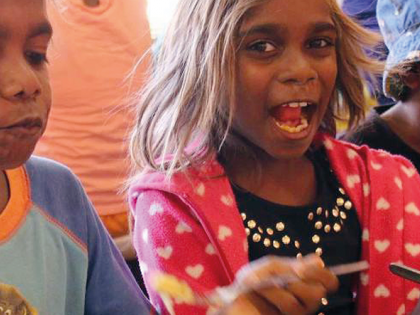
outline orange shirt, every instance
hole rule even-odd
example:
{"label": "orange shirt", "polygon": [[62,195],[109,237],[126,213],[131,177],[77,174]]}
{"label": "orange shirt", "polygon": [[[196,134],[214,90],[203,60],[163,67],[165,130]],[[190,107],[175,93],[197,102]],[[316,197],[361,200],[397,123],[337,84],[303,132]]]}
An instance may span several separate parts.
{"label": "orange shirt", "polygon": [[55,159],[67,165],[80,177],[99,215],[113,215],[128,212],[124,197],[119,191],[127,177],[128,169],[127,146],[126,139],[134,117],[132,110],[128,108],[132,93],[141,89],[145,71],[151,58],[147,57],[132,74],[133,68],[137,62],[150,47],[151,43],[150,33],[146,13],[146,0],[102,0],[98,7],[87,7],[79,0],[65,0],[62,9],[49,2],[48,13],[54,30],[54,34],[49,52],[50,74],[53,93],[53,106],[47,130],[37,147],[35,154]]}

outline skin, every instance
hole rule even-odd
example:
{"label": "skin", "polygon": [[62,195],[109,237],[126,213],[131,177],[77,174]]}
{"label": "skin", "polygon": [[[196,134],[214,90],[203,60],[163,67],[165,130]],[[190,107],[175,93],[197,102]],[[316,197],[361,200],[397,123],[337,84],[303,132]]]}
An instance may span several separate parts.
{"label": "skin", "polygon": [[420,126],[418,122],[420,118],[420,65],[417,65],[417,73],[411,73],[404,78],[405,84],[410,88],[411,92],[409,99],[403,102],[399,102],[380,116],[386,121],[388,125],[403,141],[420,154]]}
{"label": "skin", "polygon": [[[253,162],[242,156],[236,156],[229,160],[227,167],[231,177],[235,183],[259,196],[271,201],[287,205],[303,205],[312,202],[316,196],[316,184],[313,166],[305,154],[318,130],[334,91],[337,74],[337,65],[335,44],[337,37],[335,28],[327,4],[322,0],[288,0],[280,1],[272,0],[254,10],[244,22],[240,30],[241,43],[238,54],[237,75],[238,84],[237,103],[234,121],[234,129],[248,141],[254,149],[262,167],[261,181],[258,179]],[[297,137],[286,133],[278,128],[270,112],[274,107],[296,100],[309,100],[317,105],[310,107],[313,113],[307,131]]]}
{"label": "skin", "polygon": [[[35,146],[45,129],[51,104],[51,94],[46,66],[45,55],[51,35],[51,28],[46,16],[43,0],[0,0],[0,212],[4,209],[9,197],[8,185],[4,170],[15,168],[25,163],[32,153]],[[29,124],[14,126],[29,118]]]}
{"label": "skin", "polygon": [[289,284],[286,288],[274,287],[267,287],[252,291],[242,295],[233,303],[226,308],[220,315],[224,314],[229,315],[237,314],[250,315],[262,314],[267,315],[281,314],[286,315],[293,315],[312,314],[319,309],[321,298],[326,296],[327,292],[335,291],[338,286],[338,279],[326,269],[321,259],[315,255],[309,255],[301,260],[287,259],[276,257],[265,257],[254,262],[238,272],[236,281],[244,287],[251,287],[255,284],[259,284],[261,280],[268,279],[278,275],[291,274],[298,276],[300,280]]}

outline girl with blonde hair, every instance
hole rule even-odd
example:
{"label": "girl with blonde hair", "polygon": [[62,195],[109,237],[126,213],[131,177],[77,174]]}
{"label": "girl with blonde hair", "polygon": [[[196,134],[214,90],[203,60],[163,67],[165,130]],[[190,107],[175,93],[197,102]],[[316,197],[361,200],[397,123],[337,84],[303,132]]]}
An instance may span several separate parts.
{"label": "girl with blonde hair", "polygon": [[[381,72],[382,65],[368,57],[365,52],[378,44],[377,36],[365,30],[343,14],[335,0],[180,0],[177,11],[164,39],[149,80],[139,103],[137,123],[131,138],[131,153],[137,172],[131,183],[130,202],[134,220],[134,242],[145,278],[155,271],[170,273],[183,280],[194,290],[201,293],[232,283],[238,270],[270,255],[297,258],[269,260],[268,268],[256,273],[268,275],[293,272],[289,266],[310,253],[316,253],[327,266],[363,260],[369,261],[370,269],[359,277],[341,276],[338,291],[325,297],[326,292],[334,289],[334,277],[324,269],[305,266],[304,270],[312,275],[284,288],[262,289],[246,297],[247,307],[238,308],[245,314],[301,314],[356,314],[392,314],[412,309],[415,305],[414,286],[390,275],[387,268],[390,262],[400,260],[409,265],[418,266],[416,246],[420,241],[415,232],[420,220],[419,177],[410,163],[401,158],[334,140],[335,120],[348,114],[350,127],[360,120],[364,113],[363,81]],[[174,302],[175,314],[206,314],[207,309]],[[160,299],[148,281],[147,285],[153,304],[162,306]]]}

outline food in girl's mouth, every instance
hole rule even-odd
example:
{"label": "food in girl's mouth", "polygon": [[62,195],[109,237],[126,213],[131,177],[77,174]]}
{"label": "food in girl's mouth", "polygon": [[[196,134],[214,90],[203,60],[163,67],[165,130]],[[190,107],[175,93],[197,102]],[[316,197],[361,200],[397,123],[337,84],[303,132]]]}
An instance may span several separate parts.
{"label": "food in girl's mouth", "polygon": [[275,107],[271,114],[275,120],[278,127],[282,130],[291,133],[298,133],[304,130],[309,126],[308,117],[309,110],[308,109],[312,104],[308,102],[291,102]]}

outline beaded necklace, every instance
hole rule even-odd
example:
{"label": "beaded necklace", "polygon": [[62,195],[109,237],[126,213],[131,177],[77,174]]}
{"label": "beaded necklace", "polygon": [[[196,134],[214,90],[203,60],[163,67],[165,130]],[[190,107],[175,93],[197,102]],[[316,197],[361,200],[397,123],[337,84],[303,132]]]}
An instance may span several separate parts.
{"label": "beaded necklace", "polygon": [[[329,233],[339,233],[342,229],[348,216],[346,212],[351,210],[353,206],[343,188],[339,187],[338,190],[336,201],[332,209],[325,209],[319,206],[308,214],[307,219],[312,223],[313,229],[312,242],[316,248],[315,253],[321,256],[323,252],[322,243],[322,237]],[[265,226],[257,222],[255,218],[249,217],[244,213],[240,213],[245,224],[245,228],[247,236],[252,235],[252,241],[255,243],[261,243],[267,248],[272,246],[276,249],[281,249],[282,246],[294,247],[297,251],[296,257],[302,257],[300,250],[300,239],[292,239],[287,232],[287,227],[285,223],[280,221],[271,226]]]}

